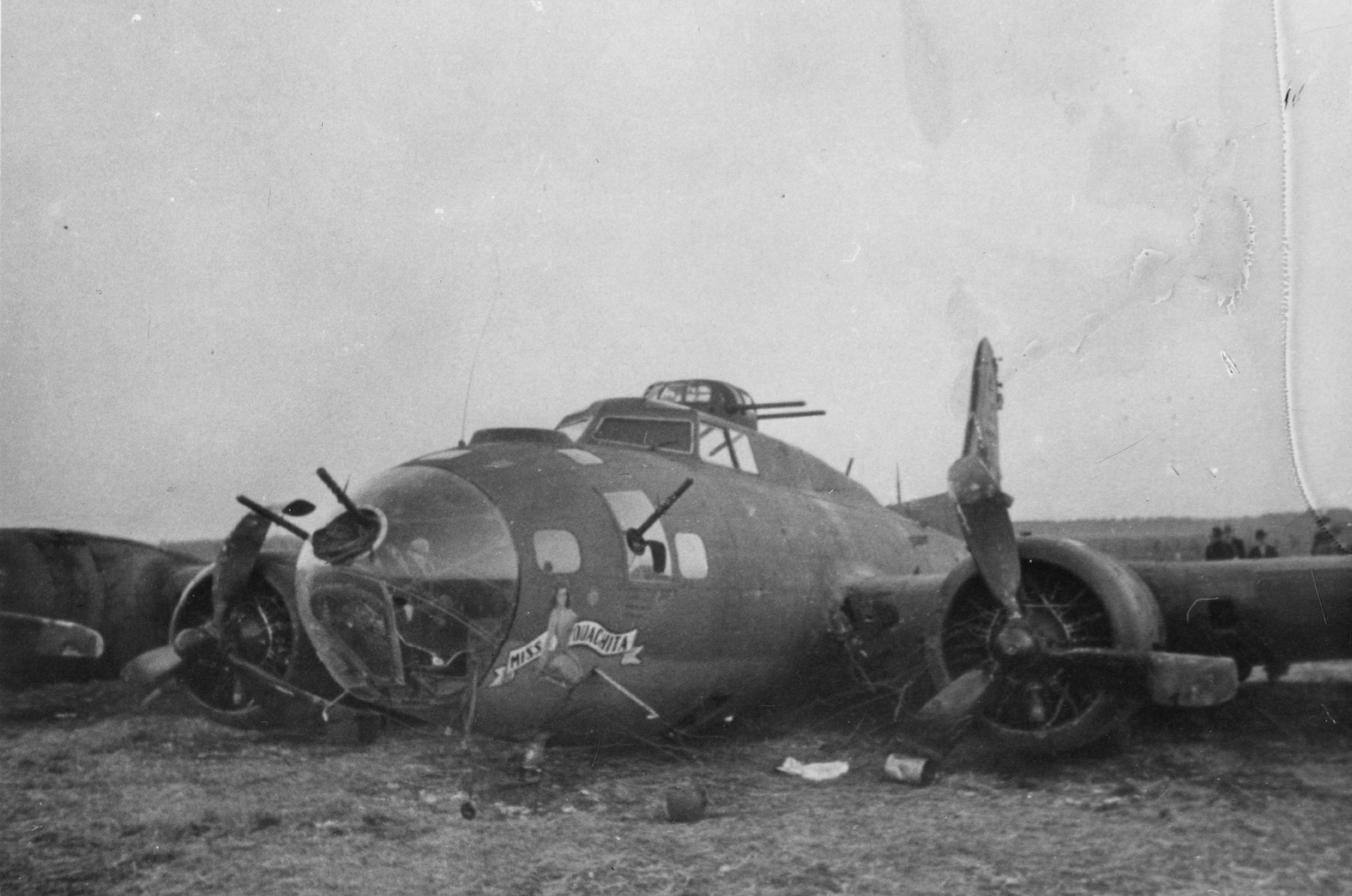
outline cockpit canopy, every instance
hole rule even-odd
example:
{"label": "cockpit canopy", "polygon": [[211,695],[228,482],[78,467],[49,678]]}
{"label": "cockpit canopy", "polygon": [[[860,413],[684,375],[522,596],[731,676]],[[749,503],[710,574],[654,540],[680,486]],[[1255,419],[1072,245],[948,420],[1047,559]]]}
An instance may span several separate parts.
{"label": "cockpit canopy", "polygon": [[825,412],[758,413],[763,408],[799,407],[802,401],[755,404],[747,393],[720,381],[689,380],[653,384],[642,398],[615,398],[602,400],[563,418],[555,429],[580,446],[625,446],[663,454],[693,456],[704,463],[759,477],[763,481],[872,505],[877,503],[866,490],[813,456],[755,430],[756,419],[817,415]]}
{"label": "cockpit canopy", "polygon": [[756,403],[747,392],[730,384],[720,381],[698,379],[653,383],[644,392],[644,399],[672,402],[685,405],[751,429],[757,429]]}
{"label": "cockpit canopy", "polygon": [[621,398],[594,402],[587,410],[568,415],[555,429],[575,441],[618,444],[648,449],[688,454],[693,452],[696,415],[690,409],[668,402],[654,402],[647,399]]}

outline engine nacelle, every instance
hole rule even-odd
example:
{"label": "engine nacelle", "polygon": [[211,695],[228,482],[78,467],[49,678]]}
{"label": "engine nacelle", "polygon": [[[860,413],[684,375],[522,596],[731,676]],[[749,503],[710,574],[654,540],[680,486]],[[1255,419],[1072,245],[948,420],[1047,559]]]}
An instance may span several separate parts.
{"label": "engine nacelle", "polygon": [[[257,559],[244,593],[227,608],[221,638],[228,649],[251,664],[306,691],[324,698],[334,698],[341,692],[320,663],[296,613],[294,598],[295,557],[262,553]],[[177,679],[216,721],[238,727],[261,727],[294,724],[297,719],[279,718],[256,698],[255,692],[223,658],[206,655],[184,664],[177,674]],[[171,619],[169,635],[170,644],[180,632],[205,625],[212,617],[213,574],[216,568],[214,563],[201,570],[184,589]]]}
{"label": "engine nacelle", "polygon": [[[1160,609],[1145,582],[1125,564],[1071,539],[1033,536],[1018,539],[1025,615],[1041,640],[1056,649],[1107,648],[1144,653],[1163,645],[1164,625]],[[1005,673],[979,709],[979,724],[1001,745],[1024,752],[1047,754],[1068,751],[1094,742],[1121,726],[1142,700],[1130,688],[1076,677],[1065,670],[1039,667]],[[966,671],[992,663],[993,639],[1006,618],[1006,610],[988,590],[970,557],[951,571],[941,587],[934,623],[926,640],[927,661],[936,687],[942,688]]]}

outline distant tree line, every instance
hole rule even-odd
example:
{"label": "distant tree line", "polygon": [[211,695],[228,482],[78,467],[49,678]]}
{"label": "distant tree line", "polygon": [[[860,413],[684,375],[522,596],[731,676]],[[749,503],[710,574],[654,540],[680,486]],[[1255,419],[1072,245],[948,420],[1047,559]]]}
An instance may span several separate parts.
{"label": "distant tree line", "polygon": [[[1253,545],[1255,531],[1265,530],[1268,543],[1276,547],[1280,556],[1308,556],[1318,528],[1313,512],[1293,512],[1213,520],[1198,518],[1161,517],[1145,518],[1093,519],[1062,521],[1036,520],[1015,522],[1018,532],[1073,538],[1121,559],[1146,561],[1203,560],[1212,526],[1229,525],[1248,547]],[[1352,547],[1352,510],[1340,508],[1322,512],[1330,518],[1329,527],[1346,547]]]}

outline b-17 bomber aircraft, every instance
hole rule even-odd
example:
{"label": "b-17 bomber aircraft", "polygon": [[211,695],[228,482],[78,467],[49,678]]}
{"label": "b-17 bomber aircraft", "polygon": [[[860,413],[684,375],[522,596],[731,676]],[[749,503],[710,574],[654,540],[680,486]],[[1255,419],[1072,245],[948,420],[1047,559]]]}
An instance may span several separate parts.
{"label": "b-17 bomber aircraft", "polygon": [[[1352,657],[1352,556],[1285,558],[1230,563],[1125,563],[1069,539],[1015,535],[1001,483],[996,415],[1001,401],[995,354],[984,339],[976,352],[964,447],[948,478],[967,544],[881,506],[862,486],[806,453],[760,431],[759,421],[814,412],[779,410],[802,402],[762,404],[727,384],[704,380],[657,383],[643,397],[603,400],[564,418],[556,429],[488,429],[459,447],[428,454],[377,475],[350,493],[319,471],[340,505],[311,532],[292,520],[314,509],[298,501],[279,511],[253,503],[210,565],[137,543],[77,533],[21,528],[0,533],[0,669],[10,680],[127,675],[153,688],[175,678],[214,718],[236,725],[367,723],[383,714],[523,741],[613,741],[692,731],[784,695],[848,684],[850,674],[893,695],[910,741],[937,757],[973,726],[1012,750],[1051,753],[1074,749],[1106,736],[1144,702],[1206,707],[1232,698],[1245,666]],[[263,549],[273,524],[303,538],[298,554]]]}

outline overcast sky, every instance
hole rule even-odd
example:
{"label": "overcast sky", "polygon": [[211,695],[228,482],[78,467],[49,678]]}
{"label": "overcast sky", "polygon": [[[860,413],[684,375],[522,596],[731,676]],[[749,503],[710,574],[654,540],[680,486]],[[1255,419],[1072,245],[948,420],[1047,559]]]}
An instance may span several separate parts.
{"label": "overcast sky", "polygon": [[961,442],[967,370],[979,335],[992,337],[1006,381],[1002,450],[1016,518],[1179,514],[1213,518],[1350,502],[1352,335],[1352,13],[1340,2],[1178,2],[609,3],[441,3],[7,2],[4,8],[0,264],[0,524],[72,527],[152,539],[222,534],[238,515],[237,492],[268,501],[325,495],[314,467],[357,480],[487,425],[547,425],[600,397],[635,394],[655,379],[694,376],[729,379],[763,401],[805,399],[826,418],[767,422],[764,430],[805,447],[891,500],[897,464],[906,498],[940,491]]}

